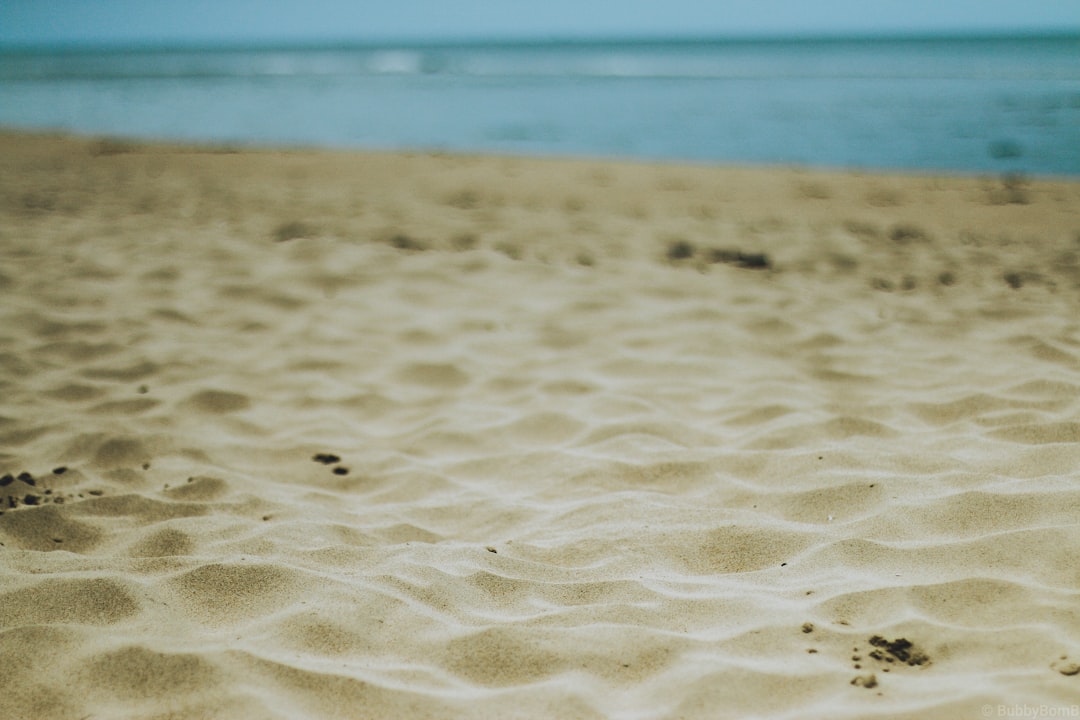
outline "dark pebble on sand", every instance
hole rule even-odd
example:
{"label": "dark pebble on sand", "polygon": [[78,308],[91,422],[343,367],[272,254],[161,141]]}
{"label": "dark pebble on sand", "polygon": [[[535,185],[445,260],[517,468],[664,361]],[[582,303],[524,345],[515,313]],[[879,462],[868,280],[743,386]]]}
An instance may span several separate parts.
{"label": "dark pebble on sand", "polygon": [[40,500],[39,496],[31,494],[27,494],[22,501],[25,505],[31,506],[38,505]]}
{"label": "dark pebble on sand", "polygon": [[19,474],[17,479],[29,485],[34,486],[36,485],[36,481],[30,473],[26,472],[23,472]]}
{"label": "dark pebble on sand", "polygon": [[349,473],[349,469],[345,467],[339,466],[333,469],[333,473],[337,475],[346,475]]}
{"label": "dark pebble on sand", "polygon": [[326,453],[319,453],[314,455],[312,459],[317,462],[327,465],[333,464],[338,462],[342,459],[337,455]]}
{"label": "dark pebble on sand", "polygon": [[15,480],[14,476],[10,474],[4,474],[0,479],[0,488],[11,484]]}
{"label": "dark pebble on sand", "polygon": [[57,467],[52,470],[53,474],[60,475],[66,472],[68,467],[64,466],[60,466],[58,467]]}

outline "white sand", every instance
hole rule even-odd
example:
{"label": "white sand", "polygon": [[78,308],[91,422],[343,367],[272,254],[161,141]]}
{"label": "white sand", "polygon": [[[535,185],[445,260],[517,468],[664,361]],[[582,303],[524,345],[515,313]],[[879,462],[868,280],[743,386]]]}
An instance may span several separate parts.
{"label": "white sand", "polygon": [[[933,178],[517,159],[314,153],[225,153],[6,134],[0,142],[0,473],[33,475],[0,488],[0,713],[7,718],[589,718],[864,717],[977,718],[1039,705],[1066,712],[1080,701],[1080,183]],[[740,267],[736,252],[767,255],[770,269]],[[677,242],[690,244],[691,258],[669,259]]]}

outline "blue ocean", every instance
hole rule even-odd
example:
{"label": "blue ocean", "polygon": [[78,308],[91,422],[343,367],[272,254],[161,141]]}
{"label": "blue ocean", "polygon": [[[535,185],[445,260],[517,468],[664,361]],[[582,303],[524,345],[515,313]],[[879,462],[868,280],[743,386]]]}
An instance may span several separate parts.
{"label": "blue ocean", "polygon": [[1043,37],[844,39],[769,41],[585,42],[228,49],[0,52],[0,126],[244,146],[273,145],[630,158],[714,163],[803,165],[839,168],[1080,175],[1080,36]]}

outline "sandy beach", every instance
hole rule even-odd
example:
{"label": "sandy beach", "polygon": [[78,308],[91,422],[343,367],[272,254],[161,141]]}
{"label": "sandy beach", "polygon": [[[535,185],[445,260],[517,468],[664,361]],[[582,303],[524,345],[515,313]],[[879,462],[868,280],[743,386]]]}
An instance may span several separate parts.
{"label": "sandy beach", "polygon": [[159,718],[985,718],[1045,710],[1080,718],[1080,181],[1013,177],[943,177],[527,158],[198,148],[9,133],[0,136],[0,715],[13,719]]}

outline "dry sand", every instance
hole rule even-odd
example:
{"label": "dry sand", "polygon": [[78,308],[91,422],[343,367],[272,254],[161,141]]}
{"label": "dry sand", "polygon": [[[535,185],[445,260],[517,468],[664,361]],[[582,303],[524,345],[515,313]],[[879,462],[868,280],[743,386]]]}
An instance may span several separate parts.
{"label": "dry sand", "polygon": [[1080,182],[951,178],[432,155],[238,152],[8,134],[0,142],[0,475],[0,672],[4,718],[466,718],[987,717],[1043,706],[1063,715],[1080,701]]}

